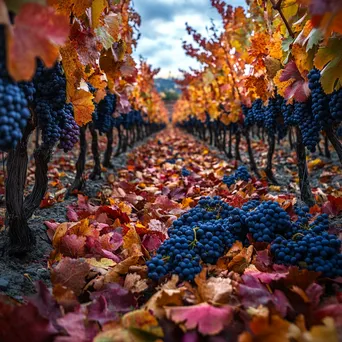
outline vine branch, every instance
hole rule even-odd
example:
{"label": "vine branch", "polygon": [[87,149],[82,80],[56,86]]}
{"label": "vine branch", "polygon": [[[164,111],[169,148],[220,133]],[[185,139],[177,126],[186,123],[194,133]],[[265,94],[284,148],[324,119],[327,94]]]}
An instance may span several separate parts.
{"label": "vine branch", "polygon": [[294,33],[291,28],[290,25],[285,17],[283,12],[281,8],[281,5],[283,0],[278,0],[277,2],[274,0],[270,0],[271,3],[273,8],[274,9],[278,11],[291,37],[294,38]]}

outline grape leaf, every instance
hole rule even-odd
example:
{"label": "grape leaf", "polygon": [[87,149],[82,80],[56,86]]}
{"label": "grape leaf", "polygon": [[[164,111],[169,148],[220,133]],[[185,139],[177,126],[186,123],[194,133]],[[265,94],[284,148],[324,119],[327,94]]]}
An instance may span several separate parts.
{"label": "grape leaf", "polygon": [[24,305],[15,307],[11,305],[4,303],[0,299],[0,341],[9,341],[24,342],[28,341],[28,335],[31,342],[43,342],[52,340],[54,335],[56,335],[57,331],[49,320],[41,316],[37,307],[31,303]]}
{"label": "grape leaf", "polygon": [[331,38],[326,46],[321,46],[316,55],[314,61],[315,66],[321,71],[321,83],[323,88],[325,92],[329,94],[333,91],[336,86],[342,86],[342,45],[340,40],[335,38]]}
{"label": "grape leaf", "polygon": [[52,67],[59,55],[58,45],[63,45],[67,38],[69,31],[69,25],[68,18],[60,14],[56,14],[53,8],[38,4],[30,3],[24,5],[15,19],[15,25],[8,30],[8,41],[9,45],[8,54],[8,69],[10,74],[16,81],[23,80],[30,80],[34,74],[36,67],[36,58],[38,57],[42,59],[47,67]]}
{"label": "grape leaf", "polygon": [[167,317],[176,323],[184,323],[185,327],[189,330],[194,329],[197,327],[198,331],[204,335],[214,335],[220,333],[224,328],[224,327],[230,323],[233,317],[234,309],[228,305],[217,307],[212,306],[207,303],[202,303],[202,304],[190,306],[172,307],[165,307]]}
{"label": "grape leaf", "polygon": [[74,115],[76,123],[80,126],[82,126],[93,120],[92,119],[92,114],[95,108],[93,102],[93,95],[89,92],[82,89],[75,90],[69,91],[71,88],[67,86],[69,100],[73,104],[74,110]]}
{"label": "grape leaf", "polygon": [[58,265],[54,267],[51,273],[51,280],[54,285],[60,284],[74,291],[73,292],[77,295],[81,294],[83,288],[85,284],[85,278],[88,274],[90,268],[89,264],[82,259],[72,259],[67,257],[62,259]]}

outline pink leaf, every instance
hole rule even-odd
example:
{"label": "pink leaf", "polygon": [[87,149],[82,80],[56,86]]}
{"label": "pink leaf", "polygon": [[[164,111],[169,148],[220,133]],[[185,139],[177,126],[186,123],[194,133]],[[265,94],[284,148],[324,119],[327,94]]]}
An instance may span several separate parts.
{"label": "pink leaf", "polygon": [[143,238],[142,243],[145,248],[150,252],[152,251],[156,251],[160,246],[162,242],[161,241],[157,235],[148,235],[146,234]]}
{"label": "pink leaf", "polygon": [[186,328],[189,330],[194,329],[197,327],[199,332],[205,335],[214,335],[220,333],[224,328],[224,327],[230,323],[233,317],[234,311],[232,307],[227,305],[219,307],[215,307],[206,303],[200,303],[202,304],[191,306],[173,307],[169,307],[165,308],[167,317],[176,323],[184,323]]}
{"label": "pink leaf", "polygon": [[60,249],[61,253],[65,256],[69,256],[75,258],[84,256],[85,252],[85,247],[86,237],[82,236],[78,236],[74,234],[70,235],[67,235],[63,236],[61,240]]}

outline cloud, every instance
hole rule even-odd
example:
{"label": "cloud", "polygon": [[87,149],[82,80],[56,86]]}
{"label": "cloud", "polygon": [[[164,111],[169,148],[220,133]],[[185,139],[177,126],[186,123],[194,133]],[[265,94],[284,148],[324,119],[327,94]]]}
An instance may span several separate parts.
{"label": "cloud", "polygon": [[[211,7],[209,0],[134,0],[134,6],[142,18],[142,24],[140,29],[141,35],[137,49],[134,54],[137,58],[140,54],[155,68],[161,68],[160,76],[167,77],[170,72],[172,76],[179,76],[178,68],[187,70],[191,67],[198,67],[199,65],[195,60],[185,55],[182,45],[182,40],[192,41],[185,29],[185,21],[202,34],[206,34],[206,27],[211,25],[210,20],[213,19],[216,25],[220,27],[220,18],[215,9]],[[245,4],[243,0],[230,0],[229,3],[236,6]]]}

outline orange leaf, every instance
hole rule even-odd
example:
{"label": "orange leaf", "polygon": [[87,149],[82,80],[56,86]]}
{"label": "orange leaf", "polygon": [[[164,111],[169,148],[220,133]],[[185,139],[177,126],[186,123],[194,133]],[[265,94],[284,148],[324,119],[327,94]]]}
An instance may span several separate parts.
{"label": "orange leaf", "polygon": [[58,45],[62,45],[66,41],[69,31],[69,27],[68,18],[62,15],[56,14],[53,8],[33,3],[29,3],[22,6],[21,10],[15,19],[15,24],[12,30],[8,30],[9,35],[8,40],[9,45],[8,56],[8,69],[11,75],[16,81],[23,80],[30,80],[34,74],[36,67],[36,57],[41,58],[47,67],[52,67],[59,55]]}
{"label": "orange leaf", "polygon": [[78,87],[82,78],[84,78],[84,69],[82,64],[79,59],[79,57],[75,48],[71,41],[68,41],[65,45],[60,51],[61,52],[62,60],[63,67],[67,81],[67,87],[74,91],[74,89]]}
{"label": "orange leaf", "polygon": [[76,123],[80,126],[82,126],[86,124],[92,120],[92,114],[94,110],[93,97],[91,93],[86,91],[82,89],[78,89],[71,94],[69,93],[70,87],[68,87],[68,96],[74,107],[74,114]]}

